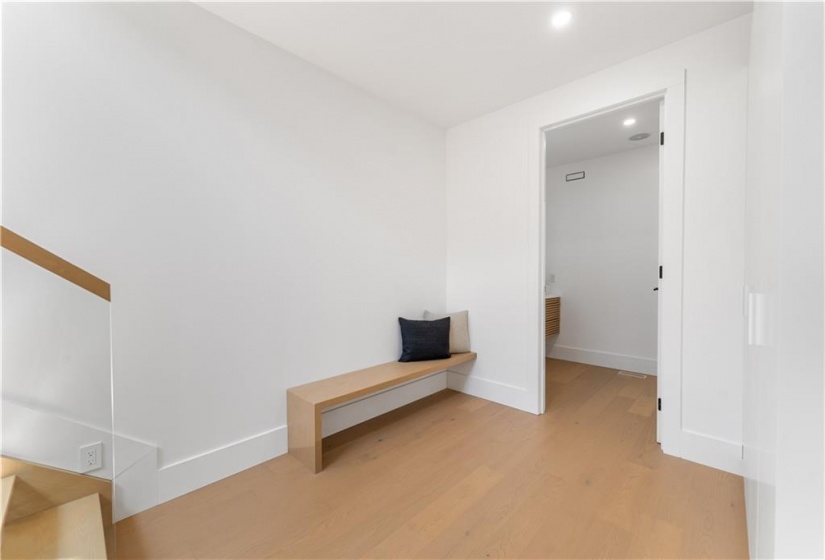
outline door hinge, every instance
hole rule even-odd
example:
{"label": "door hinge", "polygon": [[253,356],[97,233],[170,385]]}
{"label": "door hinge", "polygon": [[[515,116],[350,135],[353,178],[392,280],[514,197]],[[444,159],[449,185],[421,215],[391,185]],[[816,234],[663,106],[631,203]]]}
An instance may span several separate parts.
{"label": "door hinge", "polygon": [[661,132],[660,133],[660,145],[664,146],[664,131],[663,131]]}
{"label": "door hinge", "polygon": [[663,267],[661,264],[659,267],[659,279],[662,279],[663,277]]}
{"label": "door hinge", "polygon": [[661,411],[662,409],[662,402],[661,398],[658,398],[657,401],[657,407],[658,411]]}

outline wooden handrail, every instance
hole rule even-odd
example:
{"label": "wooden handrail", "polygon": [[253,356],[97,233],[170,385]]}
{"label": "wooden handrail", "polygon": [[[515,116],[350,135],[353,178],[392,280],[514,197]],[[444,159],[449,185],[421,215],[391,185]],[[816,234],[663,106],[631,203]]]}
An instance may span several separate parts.
{"label": "wooden handrail", "polygon": [[111,302],[111,288],[108,283],[65,260],[23,237],[0,225],[0,246],[82,288],[106,300]]}

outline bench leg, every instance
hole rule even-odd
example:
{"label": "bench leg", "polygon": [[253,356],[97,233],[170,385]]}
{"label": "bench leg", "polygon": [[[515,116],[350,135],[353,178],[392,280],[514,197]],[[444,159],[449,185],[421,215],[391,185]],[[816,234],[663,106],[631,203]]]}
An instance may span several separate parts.
{"label": "bench leg", "polygon": [[288,445],[289,453],[297,459],[314,473],[319,473],[322,469],[321,411],[316,409],[314,405],[296,396],[288,390],[287,395],[288,433]]}

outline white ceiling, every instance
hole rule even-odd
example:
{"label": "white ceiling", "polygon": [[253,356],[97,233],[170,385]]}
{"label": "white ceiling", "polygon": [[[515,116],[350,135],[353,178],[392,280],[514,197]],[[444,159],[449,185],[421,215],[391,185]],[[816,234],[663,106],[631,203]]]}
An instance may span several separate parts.
{"label": "white ceiling", "polygon": [[[479,2],[340,2],[206,2],[198,5],[373,94],[441,126],[450,127],[597,71],[749,12],[753,6],[748,2],[656,2],[640,3],[606,2],[563,3]],[[548,17],[563,5],[573,12],[573,22],[565,30],[549,30]]]}
{"label": "white ceiling", "polygon": [[[601,114],[557,128],[545,132],[546,144],[546,167],[551,167],[598,157],[610,154],[656,144],[658,140],[659,126],[659,99]],[[631,135],[644,132],[651,134],[647,139],[636,141],[628,140]],[[629,118],[636,118],[636,124],[626,128],[622,123]]]}

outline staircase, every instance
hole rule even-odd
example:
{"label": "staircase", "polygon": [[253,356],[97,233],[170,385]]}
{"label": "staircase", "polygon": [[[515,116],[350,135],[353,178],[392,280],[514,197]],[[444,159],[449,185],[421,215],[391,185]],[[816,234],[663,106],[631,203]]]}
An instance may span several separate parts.
{"label": "staircase", "polygon": [[0,557],[5,560],[30,559],[105,559],[109,557],[107,550],[107,532],[111,534],[111,521],[105,524],[104,519],[111,519],[111,500],[94,491],[97,485],[106,493],[105,481],[10,459],[3,457],[2,500],[2,511],[0,519]]}
{"label": "staircase", "polygon": [[[0,398],[3,407],[2,454],[0,458],[0,479],[2,483],[2,507],[0,519],[0,559],[103,559],[115,557],[112,506],[112,469],[98,472],[109,479],[80,474],[54,467],[72,468],[71,451],[90,442],[111,443],[111,357],[109,347],[111,285],[0,224],[3,272],[2,295],[20,303],[10,312],[3,308],[3,344],[24,341],[25,351],[16,351],[8,368],[4,357],[4,380],[15,388],[13,394],[3,393]],[[84,399],[81,411],[74,402],[59,402],[64,395],[43,395],[42,387],[56,387],[81,385],[91,394],[102,396],[92,401]],[[107,457],[100,457],[101,463],[114,464],[110,448]],[[5,456],[27,457],[28,462]]]}

